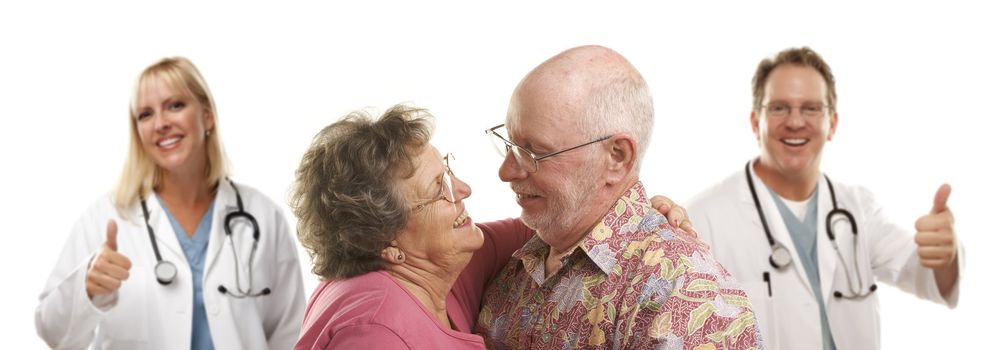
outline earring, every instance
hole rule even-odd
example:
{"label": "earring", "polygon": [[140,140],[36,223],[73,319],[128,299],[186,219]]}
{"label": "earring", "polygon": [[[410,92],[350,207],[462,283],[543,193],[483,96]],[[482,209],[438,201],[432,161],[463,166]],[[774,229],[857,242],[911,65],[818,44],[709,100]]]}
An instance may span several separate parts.
{"label": "earring", "polygon": [[211,130],[206,130],[205,133],[205,137],[209,137],[211,134]]}
{"label": "earring", "polygon": [[397,254],[396,258],[398,261],[402,261],[404,258],[403,254],[402,253],[398,253],[398,256]]}

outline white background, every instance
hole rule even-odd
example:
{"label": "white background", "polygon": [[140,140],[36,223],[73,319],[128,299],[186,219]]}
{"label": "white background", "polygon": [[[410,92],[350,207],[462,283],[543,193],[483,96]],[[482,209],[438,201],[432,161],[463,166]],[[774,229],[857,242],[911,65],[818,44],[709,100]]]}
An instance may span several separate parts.
{"label": "white background", "polygon": [[[931,207],[936,187],[947,180],[955,188],[949,202],[956,216],[956,228],[969,253],[960,306],[952,311],[883,286],[880,291],[885,349],[996,347],[999,279],[998,237],[1000,148],[1000,10],[954,1],[949,6],[913,3],[852,5],[793,2],[708,2],[704,5],[568,2],[514,2],[431,4],[368,2],[364,4],[318,6],[304,3],[220,5],[174,1],[152,4],[80,2],[0,4],[0,222],[4,233],[0,247],[4,348],[42,348],[32,321],[37,297],[73,222],[88,205],[111,189],[120,172],[127,146],[127,105],[133,78],[146,66],[162,56],[183,55],[192,59],[207,79],[219,107],[218,126],[234,166],[234,181],[255,186],[283,205],[296,167],[313,134],[349,111],[370,106],[377,113],[400,101],[428,108],[439,120],[434,144],[457,155],[457,173],[476,190],[467,205],[477,221],[518,215],[512,194],[495,176],[499,160],[483,136],[483,129],[502,122],[513,86],[535,65],[567,48],[584,44],[602,44],[625,54],[647,79],[655,98],[657,130],[642,175],[650,191],[683,201],[735,171],[758,152],[748,121],[751,76],[758,61],[786,47],[808,45],[824,55],[837,77],[841,122],[834,141],[827,146],[823,167],[834,179],[869,186],[897,221],[908,227]],[[317,284],[303,255],[307,293]]]}

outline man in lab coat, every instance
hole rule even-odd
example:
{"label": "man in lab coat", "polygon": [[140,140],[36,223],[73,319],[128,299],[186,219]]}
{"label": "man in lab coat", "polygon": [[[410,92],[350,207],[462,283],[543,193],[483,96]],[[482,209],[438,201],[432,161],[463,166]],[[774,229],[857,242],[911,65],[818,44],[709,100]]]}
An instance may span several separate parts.
{"label": "man in lab coat", "polygon": [[932,212],[917,219],[914,231],[891,223],[867,189],[835,182],[819,171],[823,148],[834,136],[838,123],[834,78],[828,65],[817,53],[807,47],[788,49],[760,63],[753,79],[753,110],[750,115],[750,125],[758,140],[761,154],[736,173],[698,195],[687,206],[694,227],[709,244],[715,256],[742,283],[750,298],[768,349],[874,349],[880,346],[876,279],[923,298],[955,308],[959,297],[959,282],[963,258],[954,230],[954,218],[947,204],[951,186],[943,184],[932,199]]}

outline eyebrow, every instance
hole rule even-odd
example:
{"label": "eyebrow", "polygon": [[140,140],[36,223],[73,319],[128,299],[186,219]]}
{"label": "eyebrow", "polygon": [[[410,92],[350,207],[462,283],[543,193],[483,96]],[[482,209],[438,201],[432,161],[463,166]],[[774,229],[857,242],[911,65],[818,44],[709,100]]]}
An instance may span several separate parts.
{"label": "eyebrow", "polygon": [[[526,143],[517,142],[513,136],[509,132],[510,141],[534,153],[541,154],[547,153],[551,151],[556,148],[552,145],[547,145],[540,142],[527,141]],[[525,139],[520,141],[526,141]],[[542,149],[539,148],[542,147]]]}
{"label": "eyebrow", "polygon": [[[161,106],[173,101],[180,101],[179,95],[173,94],[160,101],[157,105],[161,105]],[[140,111],[150,107],[146,105],[138,105],[136,109]]]}

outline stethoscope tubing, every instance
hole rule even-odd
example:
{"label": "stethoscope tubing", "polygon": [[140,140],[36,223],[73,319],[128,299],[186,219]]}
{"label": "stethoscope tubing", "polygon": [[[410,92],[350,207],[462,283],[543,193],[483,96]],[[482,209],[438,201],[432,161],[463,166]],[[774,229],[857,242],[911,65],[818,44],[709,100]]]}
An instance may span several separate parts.
{"label": "stethoscope tubing", "polygon": [[[867,297],[876,290],[875,282],[867,289],[863,289],[863,282],[858,257],[858,249],[854,250],[853,255],[856,274],[856,285],[858,289],[853,287],[852,280],[849,273],[849,266],[846,262],[835,238],[833,227],[833,223],[836,217],[840,215],[849,221],[853,238],[853,244],[858,248],[858,228],[854,217],[848,210],[839,208],[833,186],[828,176],[823,174],[826,183],[829,190],[833,209],[826,215],[826,235],[834,247],[849,287],[849,295],[836,290],[833,295],[837,298],[855,299]],[[754,159],[746,163],[745,172],[746,182],[752,197],[765,234],[771,249],[769,264],[777,270],[783,269],[792,262],[792,256],[787,248],[774,239],[766,219],[751,176],[751,169]]]}
{"label": "stethoscope tubing", "polygon": [[[244,210],[242,198],[235,183],[227,179],[234,191],[237,203],[237,211],[228,213],[224,220],[224,231],[230,242],[234,258],[238,260],[238,256],[232,234],[231,223],[236,219],[243,219],[251,224],[253,231],[253,242],[248,262],[248,288],[243,290],[240,280],[239,263],[234,264],[236,284],[237,284],[236,292],[229,291],[225,286],[221,285],[217,288],[220,293],[230,295],[238,298],[262,296],[270,294],[271,290],[267,287],[256,293],[253,292],[253,276],[249,268],[253,262],[260,236],[260,229],[257,221],[254,216]],[[157,262],[154,270],[154,274],[158,282],[163,285],[170,285],[176,277],[177,269],[173,263],[162,258],[153,229],[149,222],[150,216],[146,201],[142,198],[141,203],[146,227]]]}

